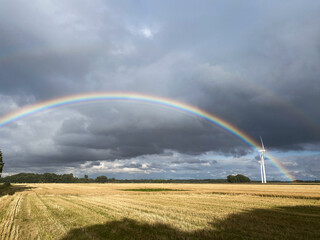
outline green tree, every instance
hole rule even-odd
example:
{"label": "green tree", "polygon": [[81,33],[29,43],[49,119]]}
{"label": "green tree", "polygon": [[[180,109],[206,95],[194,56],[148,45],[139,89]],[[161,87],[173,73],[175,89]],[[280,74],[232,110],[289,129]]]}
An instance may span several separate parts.
{"label": "green tree", "polygon": [[109,179],[105,176],[98,176],[95,180],[95,182],[100,183],[106,183],[108,180]]}
{"label": "green tree", "polygon": [[251,181],[250,178],[247,177],[241,174],[237,174],[239,175],[228,175],[227,177],[227,181],[230,183],[236,183],[249,182]]}
{"label": "green tree", "polygon": [[1,177],[1,176],[4,164],[3,162],[2,153],[0,149],[0,179]]}
{"label": "green tree", "polygon": [[84,178],[80,178],[79,181],[79,182],[84,183],[89,183],[90,180],[93,180],[91,179],[89,179],[88,175],[84,175]]}
{"label": "green tree", "polygon": [[77,179],[74,177],[72,173],[68,174],[65,174],[61,175],[61,182],[66,183],[71,183],[76,182]]}
{"label": "green tree", "polygon": [[227,177],[227,181],[230,183],[235,183],[236,181],[236,177],[233,175],[228,175]]}
{"label": "green tree", "polygon": [[251,181],[249,177],[239,174],[236,176],[238,180],[238,182],[250,182]]}

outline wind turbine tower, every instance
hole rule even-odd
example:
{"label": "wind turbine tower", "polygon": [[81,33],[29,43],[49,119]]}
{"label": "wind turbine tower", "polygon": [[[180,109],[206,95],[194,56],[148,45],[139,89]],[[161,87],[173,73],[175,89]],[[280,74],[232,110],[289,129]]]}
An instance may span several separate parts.
{"label": "wind turbine tower", "polygon": [[261,174],[261,179],[262,183],[266,183],[266,175],[265,171],[264,158],[265,150],[263,142],[261,135],[260,137],[262,148],[263,149],[259,150],[260,156]]}

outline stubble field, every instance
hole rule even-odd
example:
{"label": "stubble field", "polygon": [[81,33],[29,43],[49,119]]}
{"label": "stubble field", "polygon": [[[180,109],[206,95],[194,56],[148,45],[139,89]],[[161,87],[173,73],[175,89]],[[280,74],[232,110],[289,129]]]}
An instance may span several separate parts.
{"label": "stubble field", "polygon": [[[0,195],[0,239],[149,239],[316,239],[320,239],[320,185],[300,185],[286,184],[282,185],[240,184],[23,184],[12,185],[10,195]],[[186,191],[122,191],[126,189],[146,189],[148,188],[157,189],[162,188]]]}

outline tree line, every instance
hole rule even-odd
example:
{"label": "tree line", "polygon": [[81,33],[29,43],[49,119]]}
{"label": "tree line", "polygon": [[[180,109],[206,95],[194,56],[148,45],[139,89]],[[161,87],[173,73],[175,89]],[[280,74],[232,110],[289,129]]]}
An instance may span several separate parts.
{"label": "tree line", "polygon": [[113,178],[108,179],[106,176],[100,176],[94,179],[87,177],[89,176],[85,174],[83,178],[79,178],[75,177],[72,173],[68,174],[61,174],[61,175],[53,173],[35,174],[37,173],[21,173],[13,175],[2,178],[0,178],[0,182],[21,183],[98,183],[113,182],[116,180]]}
{"label": "tree line", "polygon": [[94,179],[90,178],[85,174],[83,178],[76,178],[72,173],[68,174],[61,174],[61,175],[53,173],[46,173],[42,174],[32,173],[21,173],[13,175],[4,177],[5,178],[0,178],[0,182],[15,183],[224,183],[228,181],[225,179],[121,179],[109,178],[105,176],[99,176]]}
{"label": "tree line", "polygon": [[3,164],[2,153],[0,149],[0,179],[1,177],[2,172],[4,164],[4,162]]}
{"label": "tree line", "polygon": [[86,175],[82,178],[75,177],[72,173],[68,174],[42,173],[44,174],[30,173],[21,173],[13,175],[4,177],[5,178],[0,178],[0,182],[9,183],[227,183],[225,182],[233,183],[250,182],[249,178],[245,176],[240,174],[236,175],[231,175],[227,176],[227,179],[129,179],[121,179],[109,178],[105,176],[99,176],[94,179],[90,178]]}

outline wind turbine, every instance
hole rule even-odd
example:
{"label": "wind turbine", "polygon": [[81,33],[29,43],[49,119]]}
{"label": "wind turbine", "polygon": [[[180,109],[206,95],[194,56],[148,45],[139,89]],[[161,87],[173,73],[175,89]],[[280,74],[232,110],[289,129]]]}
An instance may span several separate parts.
{"label": "wind turbine", "polygon": [[262,148],[263,149],[259,150],[260,156],[261,174],[261,179],[262,183],[266,183],[266,175],[265,171],[264,158],[264,154],[266,150],[265,150],[263,142],[261,135],[260,137]]}

